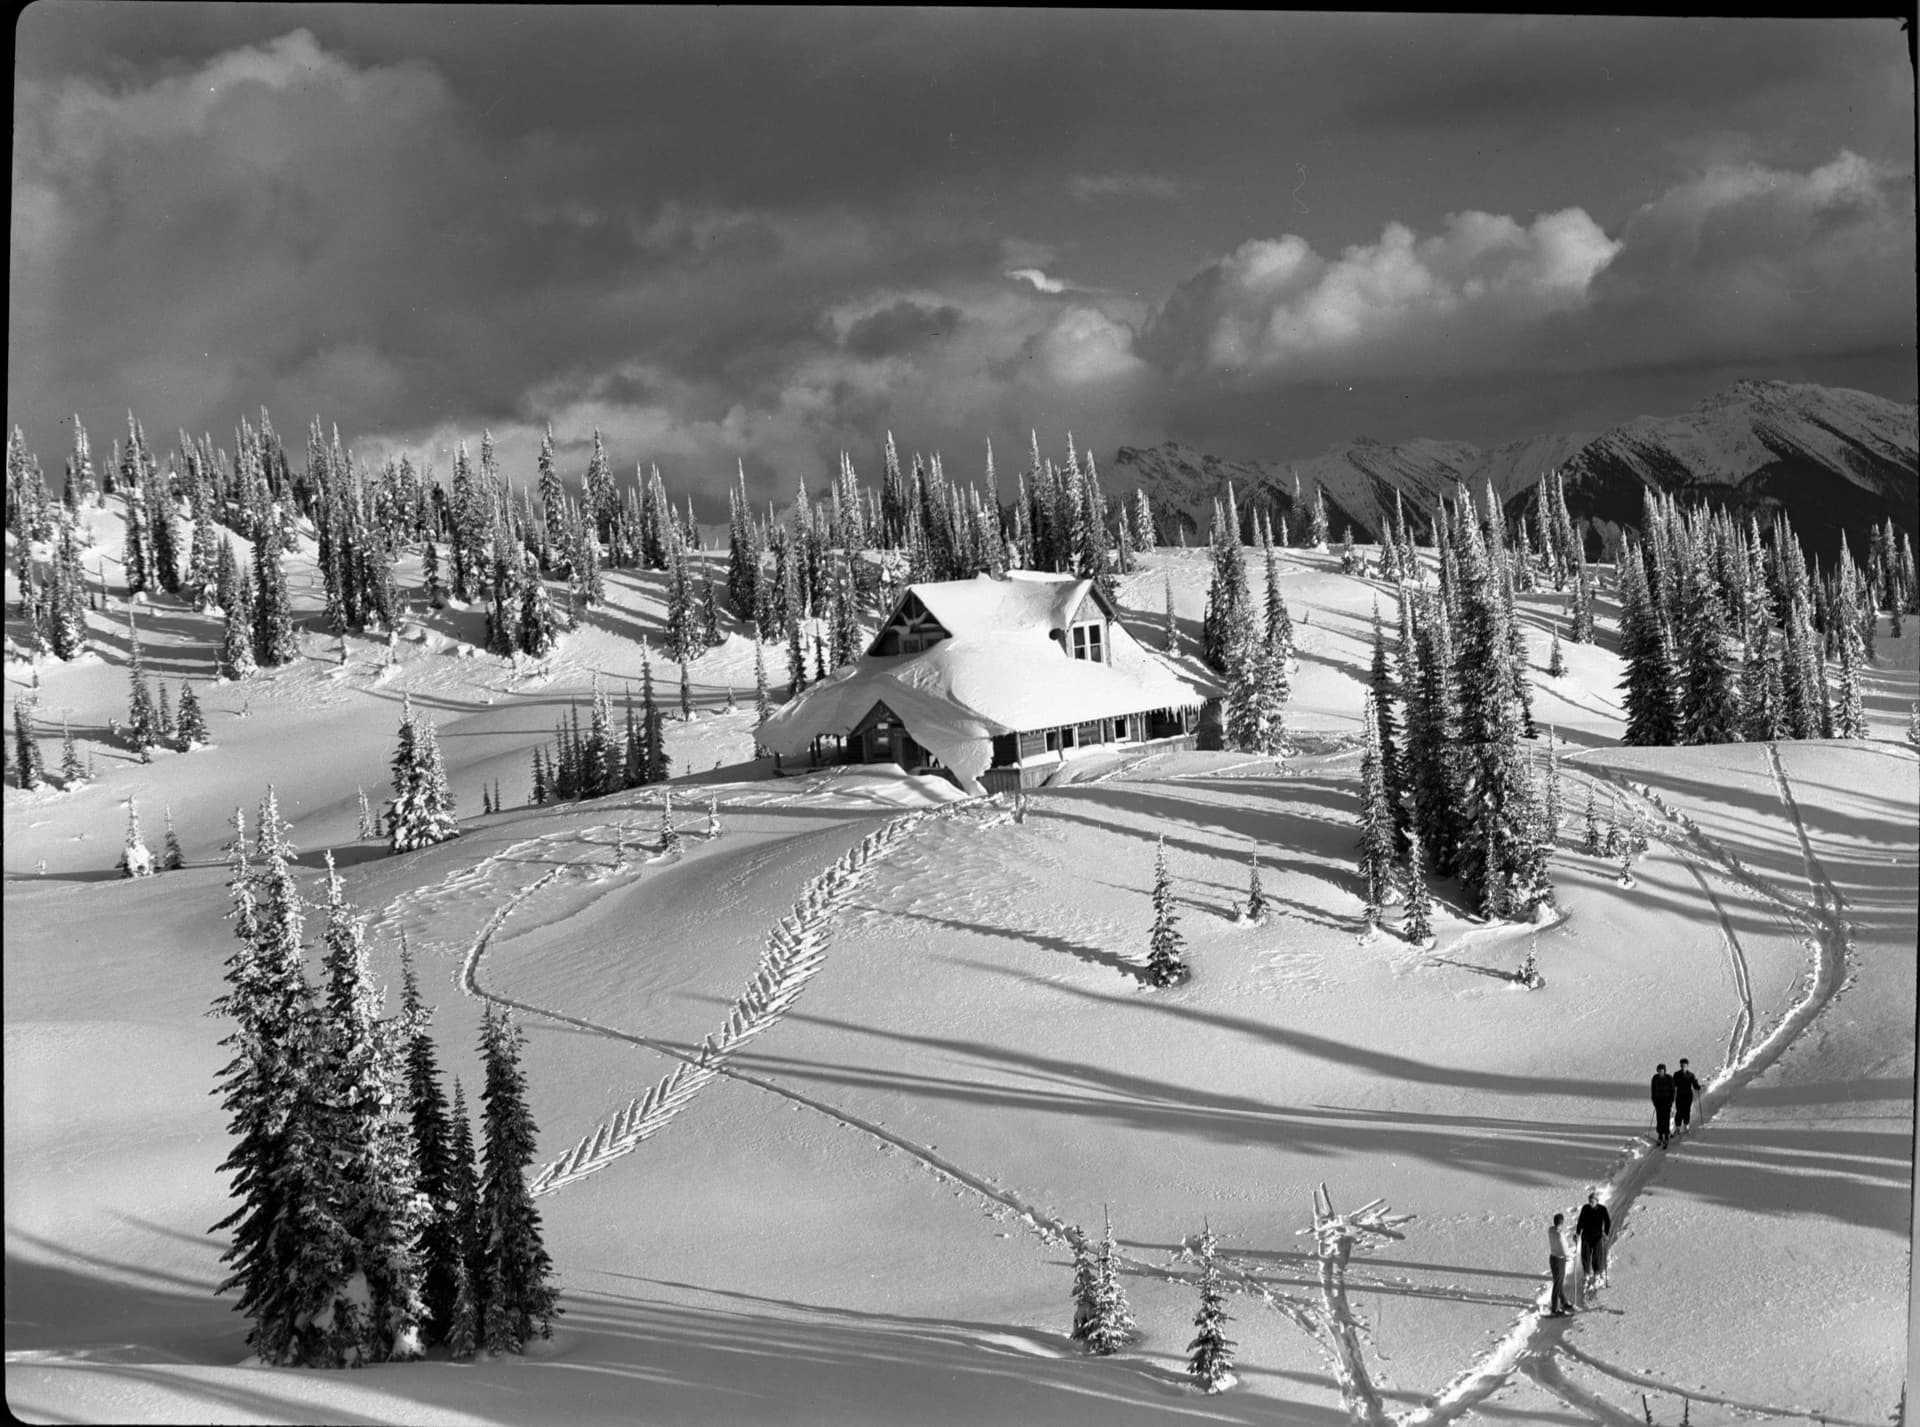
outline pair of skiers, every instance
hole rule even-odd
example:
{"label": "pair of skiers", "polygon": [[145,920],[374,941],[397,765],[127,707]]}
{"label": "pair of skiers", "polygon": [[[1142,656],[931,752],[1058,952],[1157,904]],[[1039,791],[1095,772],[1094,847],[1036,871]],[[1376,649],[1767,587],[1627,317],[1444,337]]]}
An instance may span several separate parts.
{"label": "pair of skiers", "polygon": [[[1605,1284],[1608,1252],[1612,1231],[1610,1212],[1598,1200],[1597,1191],[1589,1191],[1586,1204],[1579,1210],[1573,1232],[1578,1241],[1579,1269],[1574,1296],[1584,1308],[1586,1284]],[[1567,1298],[1566,1277],[1570,1254],[1564,1213],[1555,1213],[1549,1231],[1549,1268],[1552,1280],[1550,1311],[1551,1316],[1562,1316],[1574,1312],[1574,1304]]]}
{"label": "pair of skiers", "polygon": [[1691,1106],[1700,1091],[1700,1082],[1690,1069],[1688,1059],[1681,1058],[1678,1073],[1669,1075],[1665,1063],[1658,1063],[1650,1088],[1656,1123],[1656,1138],[1659,1148],[1667,1148],[1675,1126],[1681,1133],[1690,1128]]}

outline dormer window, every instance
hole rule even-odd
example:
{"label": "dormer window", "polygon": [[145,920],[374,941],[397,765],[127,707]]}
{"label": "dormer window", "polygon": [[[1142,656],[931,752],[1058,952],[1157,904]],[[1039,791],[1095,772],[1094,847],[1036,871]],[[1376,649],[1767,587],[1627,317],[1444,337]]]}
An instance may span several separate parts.
{"label": "dormer window", "polygon": [[1072,655],[1075,659],[1104,662],[1102,625],[1098,623],[1076,624],[1072,629]]}

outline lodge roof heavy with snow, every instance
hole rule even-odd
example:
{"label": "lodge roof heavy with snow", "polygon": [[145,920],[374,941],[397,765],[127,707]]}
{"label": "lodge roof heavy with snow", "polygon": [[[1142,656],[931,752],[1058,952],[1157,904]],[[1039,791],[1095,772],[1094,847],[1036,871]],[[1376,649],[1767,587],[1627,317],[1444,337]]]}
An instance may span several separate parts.
{"label": "lodge roof heavy with snow", "polygon": [[1073,750],[1191,733],[1199,710],[1222,693],[1217,685],[1144,647],[1125,630],[1111,601],[1090,578],[1012,570],[1006,577],[912,584],[903,591],[862,657],[804,691],[761,723],[757,741],[768,751],[790,759],[817,752],[825,739],[835,739],[848,762],[893,762],[945,771],[967,792],[1008,789],[1046,781]]}

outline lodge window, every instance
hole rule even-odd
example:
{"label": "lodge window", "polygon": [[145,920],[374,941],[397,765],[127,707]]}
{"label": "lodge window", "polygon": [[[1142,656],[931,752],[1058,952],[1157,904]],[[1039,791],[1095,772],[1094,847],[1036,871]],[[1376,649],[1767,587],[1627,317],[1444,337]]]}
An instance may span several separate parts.
{"label": "lodge window", "polygon": [[1102,642],[1102,626],[1096,623],[1074,626],[1072,630],[1072,653],[1074,658],[1094,662],[1104,662]]}

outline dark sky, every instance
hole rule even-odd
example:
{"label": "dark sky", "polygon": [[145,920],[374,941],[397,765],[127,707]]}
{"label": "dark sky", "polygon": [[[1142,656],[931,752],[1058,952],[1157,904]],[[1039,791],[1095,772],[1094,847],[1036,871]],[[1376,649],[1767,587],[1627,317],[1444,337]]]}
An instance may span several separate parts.
{"label": "dark sky", "polygon": [[1302,456],[1357,435],[1495,441],[1676,411],[1742,375],[1831,382],[1909,400],[1916,394],[1914,80],[1897,22],[1519,18],[985,10],[924,11],[39,3],[17,25],[7,414],[56,473],[77,411],[103,449],[133,407],[157,447],[179,426],[229,445],[238,417],[265,405],[292,442],[317,411],[363,454],[438,453],[490,427],[509,475],[529,480],[540,427],[551,420],[573,476],[598,425],[619,463],[658,462],[671,489],[719,491],[741,461],[759,495],[826,477],[844,447],[871,477],[885,431],[970,477],[992,438],[1009,470],[1035,427],[1048,450],[1177,440],[1234,458]]}

